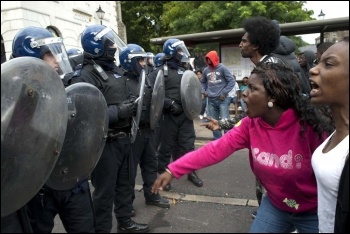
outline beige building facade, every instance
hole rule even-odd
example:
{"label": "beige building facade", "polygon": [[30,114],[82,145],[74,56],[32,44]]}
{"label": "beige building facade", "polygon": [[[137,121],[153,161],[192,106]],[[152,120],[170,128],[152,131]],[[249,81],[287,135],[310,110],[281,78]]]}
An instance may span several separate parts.
{"label": "beige building facade", "polygon": [[23,28],[29,26],[43,27],[51,31],[54,35],[62,38],[67,50],[71,48],[77,48],[81,49],[81,34],[85,27],[96,24],[100,24],[101,22],[96,12],[100,7],[105,13],[102,22],[102,24],[112,28],[127,43],[125,26],[122,21],[120,1],[1,1],[1,51],[2,59],[8,60],[12,52],[12,41],[17,32]]}

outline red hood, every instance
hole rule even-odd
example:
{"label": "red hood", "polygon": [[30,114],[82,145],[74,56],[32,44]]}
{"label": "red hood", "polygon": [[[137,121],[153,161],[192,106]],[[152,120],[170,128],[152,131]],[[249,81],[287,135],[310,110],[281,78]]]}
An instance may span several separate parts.
{"label": "red hood", "polygon": [[[214,68],[219,64],[219,57],[216,51],[210,51],[210,53],[209,51],[205,57],[207,60],[207,58],[211,60],[212,64],[212,65],[209,67]],[[209,66],[208,63],[207,65]]]}

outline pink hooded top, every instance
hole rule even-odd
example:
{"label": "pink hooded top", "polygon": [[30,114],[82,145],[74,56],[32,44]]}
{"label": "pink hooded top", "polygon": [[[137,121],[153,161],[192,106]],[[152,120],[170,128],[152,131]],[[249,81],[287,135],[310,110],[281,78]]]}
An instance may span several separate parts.
{"label": "pink hooded top", "polygon": [[211,142],[195,151],[189,152],[182,157],[168,165],[169,168],[175,177],[178,178],[193,171],[218,163],[230,156],[236,151],[245,148],[249,148],[249,157],[251,169],[267,191],[270,201],[278,208],[291,213],[312,212],[317,212],[317,192],[316,181],[311,164],[311,159],[313,151],[322,143],[326,136],[319,138],[310,125],[300,136],[301,127],[299,123],[299,119],[296,115],[294,109],[288,109],[282,115],[277,124],[273,127],[269,125],[260,118],[256,118],[252,119],[245,117],[238,126],[235,127],[225,134],[219,139]]}

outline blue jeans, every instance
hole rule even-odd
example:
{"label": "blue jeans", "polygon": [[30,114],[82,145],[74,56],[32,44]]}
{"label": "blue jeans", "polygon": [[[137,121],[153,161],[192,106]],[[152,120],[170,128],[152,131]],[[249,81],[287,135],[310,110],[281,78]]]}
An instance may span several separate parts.
{"label": "blue jeans", "polygon": [[204,97],[204,99],[202,99],[202,107],[201,108],[200,115],[203,115],[205,112],[207,106],[208,98],[209,97]]}
{"label": "blue jeans", "polygon": [[243,102],[243,98],[240,99],[240,101],[243,114],[244,113],[246,109],[246,105],[244,101]]}
{"label": "blue jeans", "polygon": [[[221,100],[218,98],[208,98],[208,116],[209,116],[217,120],[225,118],[225,119],[229,119],[229,104],[230,98],[226,97],[225,100]],[[215,130],[217,131],[213,131],[213,135],[214,139],[218,139],[221,138],[222,134],[221,130]]]}
{"label": "blue jeans", "polygon": [[319,233],[318,225],[318,221],[317,212],[313,213],[304,213],[294,214],[289,212],[283,211],[275,207],[269,200],[268,194],[264,196],[261,204],[257,211],[257,215],[252,224],[250,231],[250,233],[282,233],[291,232],[297,229],[298,233]]}

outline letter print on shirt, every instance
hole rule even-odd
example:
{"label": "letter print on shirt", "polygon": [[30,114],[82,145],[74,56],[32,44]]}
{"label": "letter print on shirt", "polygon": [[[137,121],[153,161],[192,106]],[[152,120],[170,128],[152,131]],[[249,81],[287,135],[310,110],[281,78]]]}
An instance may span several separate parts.
{"label": "letter print on shirt", "polygon": [[291,169],[295,168],[297,169],[301,169],[303,159],[302,155],[298,154],[293,157],[293,153],[290,149],[287,154],[284,154],[279,157],[277,154],[275,154],[267,152],[260,152],[259,154],[259,149],[257,148],[253,148],[252,151],[253,156],[253,160],[258,163],[265,166],[279,168],[281,167],[285,169]]}

